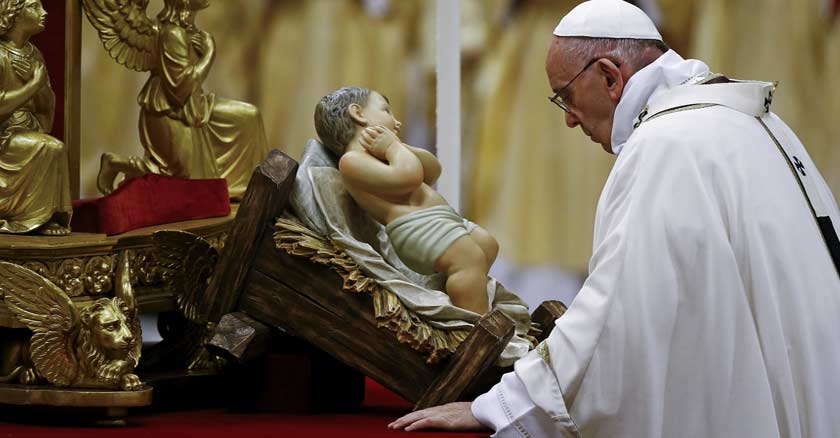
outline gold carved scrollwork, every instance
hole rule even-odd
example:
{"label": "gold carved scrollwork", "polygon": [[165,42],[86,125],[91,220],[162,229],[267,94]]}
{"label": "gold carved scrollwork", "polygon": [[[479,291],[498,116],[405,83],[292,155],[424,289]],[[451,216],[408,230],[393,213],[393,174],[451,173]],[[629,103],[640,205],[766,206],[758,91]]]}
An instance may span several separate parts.
{"label": "gold carved scrollwork", "polygon": [[112,275],[114,268],[114,256],[96,256],[88,259],[85,265],[84,274],[83,278],[86,292],[93,295],[100,295],[111,291],[113,286]]}
{"label": "gold carved scrollwork", "polygon": [[205,238],[209,243],[217,252],[221,252],[224,247],[225,242],[228,236],[228,232],[224,232],[219,234],[215,236]]}
{"label": "gold carved scrollwork", "polygon": [[78,258],[80,257],[46,261],[36,260],[11,261],[27,268],[52,282],[66,293],[69,297],[77,297],[85,295],[102,295],[113,291],[113,285],[114,255],[109,255],[98,256]]}
{"label": "gold carved scrollwork", "polygon": [[55,280],[49,276],[46,277],[52,281],[71,297],[77,297],[85,294],[83,275],[82,260],[77,258],[62,260],[58,265],[54,273]]}
{"label": "gold carved scrollwork", "polygon": [[155,257],[153,249],[136,250],[135,255],[131,261],[131,281],[133,285],[138,285],[149,286],[158,285],[166,282],[167,276],[165,271]]}

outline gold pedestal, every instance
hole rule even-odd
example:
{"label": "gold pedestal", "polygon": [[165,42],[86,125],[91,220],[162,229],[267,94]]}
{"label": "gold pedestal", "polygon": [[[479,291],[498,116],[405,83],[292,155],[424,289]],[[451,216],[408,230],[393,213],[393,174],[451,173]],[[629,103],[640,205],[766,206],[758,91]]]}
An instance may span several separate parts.
{"label": "gold pedestal", "polygon": [[[237,212],[237,205],[233,205],[231,214],[225,217],[188,221],[148,227],[113,236],[97,234],[76,233],[61,237],[51,237],[20,235],[0,235],[0,260],[24,266],[50,281],[63,291],[79,311],[100,298],[114,296],[117,281],[118,253],[129,257],[130,279],[139,313],[157,313],[177,310],[176,295],[179,291],[174,290],[161,263],[155,255],[153,232],[164,230],[188,231],[205,239],[216,249],[221,249]],[[124,416],[126,407],[150,405],[152,389],[148,386],[138,391],[100,390],[76,388],[61,388],[45,385],[7,384],[17,381],[30,383],[35,380],[31,362],[29,356],[29,332],[9,308],[0,290],[0,380],[6,384],[0,384],[0,404],[31,406],[62,406],[92,408],[107,408],[109,418]],[[28,379],[17,378],[26,375]]]}
{"label": "gold pedestal", "polygon": [[[173,293],[163,288],[165,279],[153,256],[152,233],[162,230],[176,230],[187,231],[202,237],[218,249],[222,247],[239,205],[233,204],[231,214],[225,217],[179,222],[142,228],[118,235],[108,236],[100,234],[74,233],[68,236],[54,237],[19,235],[0,235],[0,261],[7,261],[25,266],[51,281],[65,291],[77,307],[82,307],[97,299],[113,294],[116,255],[124,250],[131,250],[131,278],[136,294],[137,304],[142,314],[176,310]],[[4,302],[0,301],[0,327],[25,328],[10,312]]]}
{"label": "gold pedestal", "polygon": [[152,388],[147,388],[136,391],[103,390],[89,389],[71,389],[46,386],[31,386],[0,384],[0,403],[11,405],[44,406],[122,408],[148,406],[152,400]]}

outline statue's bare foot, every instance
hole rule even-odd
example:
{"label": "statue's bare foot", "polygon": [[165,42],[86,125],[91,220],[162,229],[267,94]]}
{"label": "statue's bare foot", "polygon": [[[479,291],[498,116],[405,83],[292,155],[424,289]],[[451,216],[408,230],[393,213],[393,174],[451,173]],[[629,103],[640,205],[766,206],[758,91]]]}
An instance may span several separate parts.
{"label": "statue's bare foot", "polygon": [[57,222],[51,221],[41,226],[41,227],[36,230],[36,233],[47,236],[65,236],[71,234],[71,227],[63,225]]}
{"label": "statue's bare foot", "polygon": [[101,155],[100,164],[100,168],[97,177],[97,189],[104,195],[110,194],[114,190],[113,186],[119,172],[113,165],[113,162],[116,157],[113,153],[106,152]]}

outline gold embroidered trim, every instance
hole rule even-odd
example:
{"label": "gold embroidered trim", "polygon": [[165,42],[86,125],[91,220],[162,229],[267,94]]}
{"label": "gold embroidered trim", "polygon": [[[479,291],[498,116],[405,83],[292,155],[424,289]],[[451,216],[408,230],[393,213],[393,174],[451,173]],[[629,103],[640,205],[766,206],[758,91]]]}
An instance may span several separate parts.
{"label": "gold embroidered trim", "polygon": [[537,345],[536,349],[538,353],[547,364],[551,367],[551,359],[549,350],[548,346],[545,340]]}
{"label": "gold embroidered trim", "polygon": [[426,363],[433,364],[451,355],[469,334],[469,330],[444,330],[433,327],[413,312],[405,308],[397,296],[368,277],[360,268],[344,251],[337,248],[327,238],[316,233],[295,221],[278,217],[275,226],[274,238],[276,247],[294,256],[305,257],[316,263],[329,266],[340,275],[343,280],[342,288],[345,292],[366,294],[372,297],[375,317],[378,327],[384,327],[395,334],[399,342],[406,344],[426,357]]}

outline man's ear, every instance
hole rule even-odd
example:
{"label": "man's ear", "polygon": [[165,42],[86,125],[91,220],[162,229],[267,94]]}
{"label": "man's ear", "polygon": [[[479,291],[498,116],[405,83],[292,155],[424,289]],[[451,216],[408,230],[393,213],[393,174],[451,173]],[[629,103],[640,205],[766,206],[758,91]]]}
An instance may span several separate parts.
{"label": "man's ear", "polygon": [[614,102],[618,102],[622,96],[624,84],[624,80],[620,68],[612,61],[606,58],[598,61],[598,67],[603,76],[606,83],[608,93]]}
{"label": "man's ear", "polygon": [[362,112],[362,107],[355,103],[351,103],[348,107],[347,111],[352,120],[357,124],[363,126],[368,126],[369,124],[368,120],[364,116]]}

